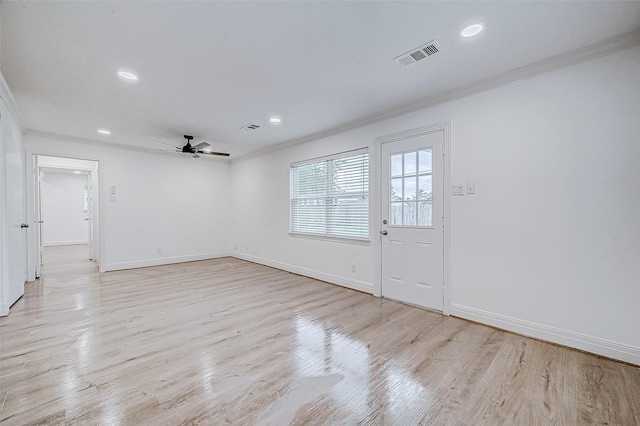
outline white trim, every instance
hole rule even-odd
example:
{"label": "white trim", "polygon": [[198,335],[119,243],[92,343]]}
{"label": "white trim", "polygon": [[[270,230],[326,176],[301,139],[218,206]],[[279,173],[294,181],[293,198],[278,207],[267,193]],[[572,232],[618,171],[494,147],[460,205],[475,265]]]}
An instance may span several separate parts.
{"label": "white trim", "polygon": [[[376,185],[376,194],[381,194],[382,178],[380,171],[382,163],[382,144],[399,141],[440,131],[443,132],[443,214],[444,218],[443,223],[443,315],[450,315],[450,309],[450,240],[451,236],[450,225],[451,196],[449,189],[451,185],[451,122],[447,121],[379,137],[375,139],[376,143],[375,151],[377,168]],[[379,267],[376,273],[376,280],[373,294],[381,297],[382,279],[382,243],[376,251],[376,260]],[[386,200],[379,199],[377,209],[377,226],[380,226],[380,215]]]}
{"label": "white trim", "polygon": [[640,348],[566,330],[516,318],[481,310],[457,304],[451,304],[451,315],[531,337],[555,343],[634,364],[640,365]]}
{"label": "white trim", "polygon": [[[106,246],[106,242],[104,230],[104,214],[105,204],[101,197],[103,184],[104,174],[103,166],[104,162],[101,156],[92,158],[81,155],[68,156],[63,153],[60,153],[56,147],[46,147],[35,151],[31,148],[26,148],[24,157],[30,160],[25,162],[25,173],[26,175],[25,188],[27,212],[26,213],[28,223],[35,225],[27,229],[28,240],[27,244],[28,248],[28,260],[27,281],[31,282],[38,278],[36,275],[36,263],[40,261],[37,257],[39,248],[35,228],[38,219],[35,217],[36,209],[35,203],[36,183],[32,181],[32,176],[34,172],[34,156],[40,156],[57,157],[61,158],[86,161],[93,161],[96,165],[98,169],[87,169],[92,173],[97,170],[97,183],[96,192],[94,197],[97,201],[97,208],[94,218],[98,224],[98,253],[96,261],[98,262],[100,272],[104,272],[102,265]],[[26,134],[36,134],[31,131]]]}
{"label": "white trim", "polygon": [[[37,130],[30,129],[23,133],[29,136],[51,139],[66,142],[71,142],[111,149],[130,151],[141,152],[149,154],[176,156],[176,152],[170,151],[159,150],[131,144],[126,145],[121,143],[102,141],[88,138],[84,138]],[[200,158],[207,158],[208,160],[229,163],[229,158],[211,155]],[[86,158],[61,155],[57,154],[39,154],[42,155],[62,157],[81,159]],[[185,158],[191,158],[191,156],[185,156]]]}
{"label": "white trim", "polygon": [[2,303],[4,304],[0,304],[0,317],[5,317],[9,315],[9,308],[6,304]]}
{"label": "white trim", "polygon": [[324,156],[312,158],[290,163],[290,168],[325,161],[340,159],[369,153],[369,147],[363,147],[355,149],[341,152]]}
{"label": "white trim", "polygon": [[451,307],[451,268],[450,264],[451,256],[451,203],[452,199],[450,190],[452,178],[451,173],[451,121],[443,123],[444,142],[443,153],[443,183],[444,187],[443,196],[443,264],[443,315],[450,315]]}
{"label": "white trim", "polygon": [[314,234],[310,233],[294,232],[290,231],[289,234],[290,237],[299,238],[303,238],[321,240],[336,242],[356,244],[365,245],[369,245],[371,242],[370,238],[361,238],[340,236],[336,236],[324,234]]}
{"label": "white trim", "polygon": [[369,294],[373,294],[374,288],[373,284],[363,281],[345,278],[330,274],[281,262],[274,261],[259,257],[235,252],[230,256],[243,260],[260,264],[311,278],[359,291]]}
{"label": "white trim", "polygon": [[14,98],[9,86],[3,75],[0,70],[0,96],[4,101],[5,105],[13,119],[19,128],[20,132],[24,134],[25,129],[21,115]]}
{"label": "white trim", "polygon": [[375,114],[359,119],[348,122],[330,129],[287,141],[229,159],[231,163],[242,160],[252,158],[300,144],[336,135],[382,121],[425,109],[451,101],[494,89],[514,82],[531,78],[542,74],[602,57],[640,45],[640,30],[636,30],[630,33],[608,39],[598,43],[556,56],[471,83],[422,98],[408,104],[404,104],[380,114]]}
{"label": "white trim", "polygon": [[69,240],[67,241],[55,241],[43,243],[43,246],[47,247],[54,246],[78,245],[90,244],[88,240]]}
{"label": "white trim", "polygon": [[100,265],[100,272],[105,272],[121,270],[132,269],[154,266],[160,266],[164,265],[188,262],[213,259],[233,256],[227,252],[219,252],[217,253],[207,253],[192,255],[158,258],[127,262],[113,263],[102,265]]}

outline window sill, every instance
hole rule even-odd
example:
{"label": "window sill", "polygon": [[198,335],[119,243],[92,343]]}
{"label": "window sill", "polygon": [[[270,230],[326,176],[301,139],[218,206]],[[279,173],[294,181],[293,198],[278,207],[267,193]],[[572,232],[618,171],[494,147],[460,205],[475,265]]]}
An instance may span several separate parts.
{"label": "window sill", "polygon": [[336,242],[363,245],[370,245],[370,238],[355,238],[334,236],[306,233],[293,232],[289,232],[289,236],[297,238],[313,239],[320,240]]}

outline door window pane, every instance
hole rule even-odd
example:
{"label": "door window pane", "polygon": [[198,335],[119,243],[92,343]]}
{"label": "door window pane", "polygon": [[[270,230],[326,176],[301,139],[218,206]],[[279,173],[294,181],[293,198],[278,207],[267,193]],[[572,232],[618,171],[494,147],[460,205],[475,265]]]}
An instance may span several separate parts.
{"label": "door window pane", "polygon": [[403,224],[402,211],[402,204],[404,203],[398,202],[394,202],[390,203],[390,224],[393,225],[401,225]]}
{"label": "door window pane", "polygon": [[428,172],[432,171],[432,152],[431,148],[419,151],[419,173]]}
{"label": "door window pane", "polygon": [[421,201],[417,203],[418,217],[418,226],[428,226],[428,227],[432,226],[432,205],[431,201]]}
{"label": "door window pane", "polygon": [[431,200],[432,186],[432,175],[424,175],[418,177],[418,200]]}
{"label": "door window pane", "polygon": [[403,198],[402,182],[402,178],[399,178],[395,179],[391,179],[390,194],[391,201],[401,201]]}
{"label": "door window pane", "polygon": [[390,155],[389,198],[389,221],[391,225],[404,226],[423,226],[428,227],[432,226],[432,148],[424,148],[419,150]]}
{"label": "door window pane", "polygon": [[409,178],[404,178],[404,199],[407,200],[415,200],[416,198],[416,178],[414,177],[407,177]]}
{"label": "door window pane", "polygon": [[404,203],[403,221],[403,225],[407,225],[409,226],[413,225],[415,226],[417,222],[416,221],[416,203],[414,202],[410,202],[408,203]]}
{"label": "door window pane", "polygon": [[408,152],[404,154],[404,176],[415,175],[416,171],[417,159],[417,152],[413,151],[415,152]]}
{"label": "door window pane", "polygon": [[391,176],[394,177],[402,176],[402,154],[398,154],[394,155],[390,155],[390,164]]}

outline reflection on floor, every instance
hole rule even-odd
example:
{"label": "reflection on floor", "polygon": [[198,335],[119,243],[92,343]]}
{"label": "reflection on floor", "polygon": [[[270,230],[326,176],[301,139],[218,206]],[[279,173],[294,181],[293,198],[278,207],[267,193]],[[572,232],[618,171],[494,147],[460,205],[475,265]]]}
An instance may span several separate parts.
{"label": "reflection on floor", "polygon": [[44,247],[43,256],[43,263],[41,275],[51,276],[61,274],[88,274],[98,272],[98,263],[93,261],[89,260],[89,248],[88,244],[79,244],[77,245],[68,245]]}
{"label": "reflection on floor", "polygon": [[106,273],[78,272],[88,264],[57,271],[27,285],[25,295],[0,322],[0,423],[4,425],[43,424],[166,425],[191,424],[214,425],[537,425],[638,424],[640,417],[640,368],[522,337],[233,258],[203,261]]}

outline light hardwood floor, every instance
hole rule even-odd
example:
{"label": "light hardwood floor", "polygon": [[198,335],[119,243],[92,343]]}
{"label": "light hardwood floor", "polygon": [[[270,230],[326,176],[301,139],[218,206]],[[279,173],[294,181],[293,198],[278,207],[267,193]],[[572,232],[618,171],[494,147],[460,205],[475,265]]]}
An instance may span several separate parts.
{"label": "light hardwood floor", "polygon": [[87,272],[90,264],[51,268],[39,281],[27,284],[25,296],[12,308],[10,317],[0,318],[0,424],[5,425],[43,424],[132,425],[196,424],[213,425],[585,425],[589,424],[640,425],[640,368],[489,328],[237,259],[220,259],[107,273]]}

